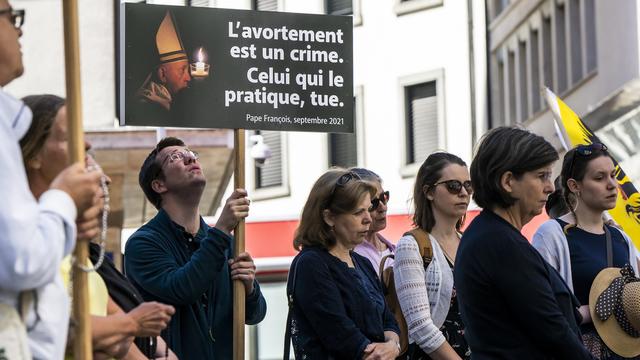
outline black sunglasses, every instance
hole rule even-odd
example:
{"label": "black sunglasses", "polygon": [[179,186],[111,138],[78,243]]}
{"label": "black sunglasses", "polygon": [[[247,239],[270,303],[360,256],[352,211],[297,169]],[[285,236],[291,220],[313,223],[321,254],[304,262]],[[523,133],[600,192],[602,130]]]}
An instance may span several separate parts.
{"label": "black sunglasses", "polygon": [[331,191],[330,195],[328,199],[328,204],[327,208],[332,204],[336,190],[338,187],[342,187],[346,185],[349,181],[354,180],[361,180],[361,177],[357,174],[353,172],[347,172],[338,178],[335,183]]}
{"label": "black sunglasses", "polygon": [[382,193],[377,197],[372,199],[371,202],[371,206],[369,207],[369,211],[373,211],[377,209],[381,203],[385,205],[386,205],[390,197],[390,195],[389,191],[386,191]]}
{"label": "black sunglasses", "polygon": [[575,162],[577,155],[584,156],[582,157],[587,157],[591,156],[595,152],[604,152],[608,151],[607,146],[601,143],[591,143],[593,144],[582,145],[578,145],[575,149],[575,153],[571,161],[569,169],[569,175],[572,177],[574,174],[573,173]]}
{"label": "black sunglasses", "polygon": [[16,29],[20,29],[21,27],[24,23],[25,14],[25,10],[23,9],[19,9],[15,10],[11,8],[7,8],[7,9],[0,10],[0,15],[9,14],[10,21]]}
{"label": "black sunglasses", "polygon": [[444,184],[446,188],[449,193],[455,195],[459,194],[462,190],[463,187],[470,196],[473,192],[472,182],[469,180],[462,182],[458,180],[451,180],[447,180],[435,183],[430,187],[436,187],[437,185]]}

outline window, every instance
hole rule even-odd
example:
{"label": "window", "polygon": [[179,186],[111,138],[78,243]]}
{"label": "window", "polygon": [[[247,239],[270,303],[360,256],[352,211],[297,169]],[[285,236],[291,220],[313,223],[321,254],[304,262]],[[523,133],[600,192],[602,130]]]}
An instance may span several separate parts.
{"label": "window", "polygon": [[526,51],[527,43],[521,40],[518,44],[518,67],[519,87],[518,85],[520,114],[519,120],[523,121],[527,119],[529,114],[528,105],[528,94],[527,63],[527,49]]}
{"label": "window", "polygon": [[498,81],[498,97],[497,102],[498,109],[497,113],[499,114],[496,118],[497,124],[495,126],[506,125],[506,121],[505,116],[506,112],[505,107],[506,106],[505,99],[505,90],[506,86],[505,81],[505,70],[504,61],[500,58],[497,63]]}
{"label": "window", "polygon": [[565,22],[565,4],[557,4],[555,14],[555,36],[556,74],[556,85],[558,93],[562,93],[568,88],[567,79],[567,54]]}
{"label": "window", "polygon": [[335,166],[346,167],[346,168],[356,166],[358,165],[357,156],[357,144],[356,125],[354,128],[354,133],[332,133],[328,134],[329,148],[329,167]]}
{"label": "window", "polygon": [[325,9],[326,14],[333,15],[353,15],[353,4],[352,0],[325,0]]}
{"label": "window", "polygon": [[247,168],[247,174],[246,178],[253,180],[253,197],[258,200],[284,196],[289,195],[287,162],[286,151],[286,132],[256,130],[247,133],[247,154],[249,154],[251,147],[255,145],[255,141],[252,141],[250,135],[261,135],[264,143],[271,151],[271,157],[260,166],[256,164],[254,159],[249,156],[246,158],[250,165]]}
{"label": "window", "polygon": [[437,150],[446,148],[445,137],[446,133],[444,107],[444,70],[435,70],[427,73],[409,76],[400,79],[400,95],[403,100],[402,115],[404,128],[402,132],[404,140],[404,150],[402,154],[402,167],[399,171],[403,177],[415,176],[420,165],[428,155]]}
{"label": "window", "polygon": [[596,39],[595,17],[594,0],[584,0],[585,23],[585,31],[584,29],[586,48],[586,71],[588,75],[595,70],[597,66]]}
{"label": "window", "polygon": [[255,135],[261,135],[265,144],[271,149],[271,158],[267,159],[265,163],[261,166],[255,166],[255,185],[256,189],[263,188],[273,187],[282,185],[282,174],[281,157],[282,159],[281,139],[280,132],[270,131],[256,131]]}
{"label": "window", "polygon": [[364,163],[364,155],[362,130],[363,124],[363,90],[362,86],[357,86],[354,91],[354,133],[329,133],[327,137],[328,139],[328,167],[336,166],[345,167],[352,167]]}
{"label": "window", "polygon": [[553,53],[551,17],[545,17],[542,21],[542,39],[543,61],[543,80],[545,85],[553,89],[555,88],[553,76]]}
{"label": "window", "polygon": [[209,5],[209,0],[187,0],[187,4],[188,6],[201,7],[208,7]]}
{"label": "window", "polygon": [[265,11],[278,11],[278,0],[252,0],[252,5],[254,10]]}
{"label": "window", "polygon": [[508,78],[508,105],[509,109],[508,113],[509,115],[505,122],[506,125],[514,123],[516,120],[517,113],[516,108],[517,99],[516,96],[516,82],[515,78],[516,74],[515,67],[515,53],[509,50],[507,58]]}
{"label": "window", "polygon": [[492,0],[492,10],[493,18],[494,18],[500,15],[503,11],[509,4],[509,0]]}
{"label": "window", "polygon": [[395,0],[395,4],[394,9],[397,16],[402,15],[424,10],[443,5],[443,0]]}
{"label": "window", "polygon": [[582,36],[580,16],[580,0],[570,0],[569,5],[569,17],[570,33],[571,69],[571,84],[573,85],[579,82],[583,78],[582,61],[583,60],[582,53]]}
{"label": "window", "polygon": [[542,82],[540,77],[539,40],[539,31],[533,28],[530,33],[530,47],[531,51],[530,56],[531,77],[530,92],[532,100],[531,111],[534,114],[541,110],[541,97],[540,95]]}
{"label": "window", "polygon": [[503,23],[499,30],[490,30],[490,38],[496,33],[503,36],[491,51],[491,61],[490,86],[492,97],[491,117],[493,126],[526,121],[540,112],[544,107],[544,100],[540,93],[540,86],[545,85],[560,96],[582,85],[597,69],[597,62],[594,0],[546,0],[519,25],[513,25],[508,30]]}

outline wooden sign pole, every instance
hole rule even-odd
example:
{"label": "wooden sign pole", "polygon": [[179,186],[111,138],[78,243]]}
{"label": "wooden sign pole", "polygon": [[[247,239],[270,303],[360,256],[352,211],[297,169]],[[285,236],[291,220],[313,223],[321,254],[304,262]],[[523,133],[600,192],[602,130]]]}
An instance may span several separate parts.
{"label": "wooden sign pole", "polygon": [[[70,140],[69,145],[70,158],[72,162],[84,162],[85,156],[82,120],[82,110],[80,76],[79,47],[78,13],[77,0],[63,0],[63,20],[64,26],[65,60],[68,128]],[[87,273],[81,270],[78,266],[74,266],[72,272],[73,296],[73,314],[76,324],[74,346],[74,359],[92,360],[92,351],[89,304],[88,279]],[[88,257],[88,242],[77,242],[74,253],[77,264],[86,265]]]}
{"label": "wooden sign pole", "polygon": [[[242,280],[236,280],[233,284],[234,303],[233,310],[233,360],[244,360],[244,351],[245,307],[246,294]],[[240,188],[245,188],[245,129],[234,129],[234,150],[235,154],[234,171],[234,190]],[[245,222],[243,218],[235,228],[234,235],[234,258],[240,254],[245,251]]]}

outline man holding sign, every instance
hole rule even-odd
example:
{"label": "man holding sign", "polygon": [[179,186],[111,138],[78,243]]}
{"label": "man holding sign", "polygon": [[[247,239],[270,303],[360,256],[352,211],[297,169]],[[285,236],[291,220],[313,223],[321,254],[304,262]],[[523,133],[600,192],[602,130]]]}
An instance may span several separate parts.
{"label": "man holding sign", "polygon": [[[34,359],[61,359],[64,354],[70,309],[67,291],[63,285],[60,270],[61,260],[73,250],[76,242],[76,225],[88,232],[98,231],[98,215],[102,205],[99,187],[101,171],[86,172],[84,164],[78,163],[69,166],[52,179],[49,188],[36,201],[30,190],[18,142],[24,136],[31,124],[32,114],[23,102],[0,90],[0,159],[4,174],[0,179],[0,197],[4,201],[0,211],[0,319],[3,323],[0,339],[0,354],[7,358],[14,356],[17,348],[24,357],[29,350]],[[22,34],[21,28],[25,15],[24,10],[14,10],[6,0],[0,0],[0,88],[5,86],[23,74],[22,56],[18,39]],[[28,337],[28,349],[21,343],[22,337],[18,332]],[[18,317],[17,309],[24,309],[23,318]],[[18,328],[11,328],[12,321]],[[30,329],[27,336],[25,328]]]}
{"label": "man holding sign", "polygon": [[176,312],[164,338],[180,359],[230,359],[232,355],[232,280],[243,280],[246,296],[245,324],[258,324],[266,315],[266,303],[255,277],[255,265],[250,255],[246,252],[233,259],[231,232],[239,221],[248,215],[249,203],[245,189],[237,189],[227,200],[215,227],[209,227],[200,216],[198,208],[206,181],[198,160],[198,154],[188,149],[182,140],[170,137],[161,140],[142,165],[139,177],[139,183],[148,199],[160,211],[155,217],[133,234],[127,243],[125,261],[127,275],[147,301],[161,301],[175,306]]}

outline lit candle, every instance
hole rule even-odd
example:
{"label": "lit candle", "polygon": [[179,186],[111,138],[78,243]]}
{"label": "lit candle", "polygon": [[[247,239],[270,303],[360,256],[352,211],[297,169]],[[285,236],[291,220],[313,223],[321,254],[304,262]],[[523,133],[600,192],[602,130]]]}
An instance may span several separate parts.
{"label": "lit candle", "polygon": [[197,77],[203,77],[208,76],[209,72],[209,64],[207,64],[203,61],[204,59],[203,51],[202,47],[201,47],[198,52],[197,57],[197,61],[193,64],[191,64],[191,75]]}

